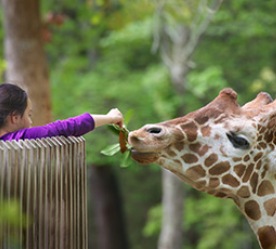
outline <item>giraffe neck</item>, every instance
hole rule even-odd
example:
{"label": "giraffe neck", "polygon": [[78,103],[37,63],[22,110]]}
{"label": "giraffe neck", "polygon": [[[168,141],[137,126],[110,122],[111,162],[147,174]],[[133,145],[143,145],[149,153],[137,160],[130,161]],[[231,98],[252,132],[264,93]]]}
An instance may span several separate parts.
{"label": "giraffe neck", "polygon": [[197,142],[188,144],[179,143],[171,149],[166,151],[163,157],[157,162],[180,177],[184,181],[200,191],[206,192],[212,195],[223,198],[225,197],[233,199],[238,207],[247,219],[260,244],[263,249],[276,249],[276,174],[269,171],[267,165],[261,169],[261,162],[252,162],[247,166],[243,165],[244,158],[236,158],[236,166],[231,170],[230,164],[227,160],[221,161],[216,154],[208,151],[208,145],[203,145]]}
{"label": "giraffe neck", "polygon": [[262,197],[252,196],[248,198],[238,198],[234,199],[236,204],[248,221],[251,227],[257,238],[262,249],[276,249],[276,194],[271,194]]}

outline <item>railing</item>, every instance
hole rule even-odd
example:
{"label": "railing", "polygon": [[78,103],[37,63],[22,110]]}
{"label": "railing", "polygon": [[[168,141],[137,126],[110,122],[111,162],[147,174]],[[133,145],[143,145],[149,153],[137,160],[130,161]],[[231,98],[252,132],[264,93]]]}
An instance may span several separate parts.
{"label": "railing", "polygon": [[[78,138],[72,137],[66,138],[58,137],[44,139],[4,142],[0,140],[0,213],[2,207],[8,207],[6,217],[0,216],[0,249],[7,249],[84,249],[88,249],[87,236],[87,187],[85,157],[85,142],[82,137]],[[13,219],[9,215],[14,216]]]}

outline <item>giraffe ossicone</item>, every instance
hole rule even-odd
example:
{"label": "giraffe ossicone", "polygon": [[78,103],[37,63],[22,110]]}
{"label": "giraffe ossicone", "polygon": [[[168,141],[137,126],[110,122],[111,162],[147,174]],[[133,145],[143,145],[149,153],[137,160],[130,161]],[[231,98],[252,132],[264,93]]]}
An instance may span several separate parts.
{"label": "giraffe ossicone", "polygon": [[228,88],[221,91],[217,97],[207,105],[200,109],[181,117],[155,124],[149,124],[129,133],[129,143],[132,147],[132,157],[138,162],[143,164],[156,163],[176,174],[185,182],[197,189],[218,197],[233,199],[241,211],[245,216],[256,235],[262,249],[276,249],[276,101],[271,98],[269,94],[262,92],[252,101],[242,106],[238,105],[236,92]]}

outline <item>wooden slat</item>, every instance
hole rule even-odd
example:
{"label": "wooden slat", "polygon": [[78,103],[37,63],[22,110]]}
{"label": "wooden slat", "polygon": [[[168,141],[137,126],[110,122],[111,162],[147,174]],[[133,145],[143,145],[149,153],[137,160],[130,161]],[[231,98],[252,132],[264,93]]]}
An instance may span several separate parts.
{"label": "wooden slat", "polygon": [[6,142],[0,141],[0,209],[2,204],[11,203],[16,200],[19,206],[18,223],[17,227],[7,223],[2,224],[0,220],[0,249],[20,248],[25,249],[88,249],[87,226],[87,178],[85,158],[85,140],[81,137],[77,138],[73,137],[66,138],[62,137],[55,137],[35,140],[25,140]]}

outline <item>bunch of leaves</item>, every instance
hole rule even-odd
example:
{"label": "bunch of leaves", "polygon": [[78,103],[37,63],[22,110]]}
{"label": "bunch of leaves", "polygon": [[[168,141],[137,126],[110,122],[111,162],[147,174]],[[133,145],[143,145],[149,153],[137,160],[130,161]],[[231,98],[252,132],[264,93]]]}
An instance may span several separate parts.
{"label": "bunch of leaves", "polygon": [[118,143],[117,143],[110,145],[101,151],[102,154],[108,156],[113,156],[119,152],[124,154],[124,155],[123,159],[120,165],[122,167],[127,167],[130,165],[131,147],[128,143],[128,139],[129,131],[126,126],[126,125],[132,115],[132,113],[130,110],[125,116],[125,123],[123,126],[115,125],[110,125],[109,127],[112,132],[117,136],[118,136]]}

